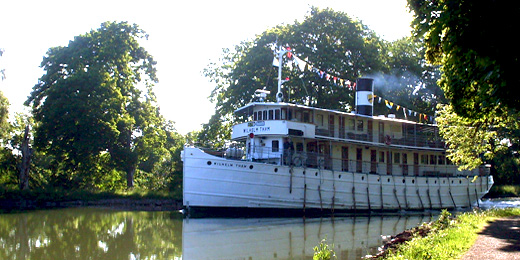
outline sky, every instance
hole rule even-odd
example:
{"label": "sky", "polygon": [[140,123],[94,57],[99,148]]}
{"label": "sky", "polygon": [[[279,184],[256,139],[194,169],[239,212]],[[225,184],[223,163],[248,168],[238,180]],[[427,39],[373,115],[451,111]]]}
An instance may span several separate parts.
{"label": "sky", "polygon": [[335,0],[237,1],[231,0],[207,1],[169,1],[101,0],[80,1],[72,0],[62,1],[54,0],[38,1],[6,0],[0,6],[0,48],[5,51],[0,60],[0,69],[5,69],[6,80],[0,81],[0,89],[9,100],[11,113],[31,111],[22,105],[44,72],[39,66],[49,47],[66,46],[74,37],[96,29],[105,21],[127,21],[138,25],[149,34],[149,39],[141,44],[156,59],[159,81],[154,88],[162,114],[166,119],[174,121],[177,131],[183,134],[200,129],[202,124],[207,122],[214,111],[214,105],[207,99],[214,87],[202,73],[203,69],[212,61],[217,61],[221,57],[223,48],[231,48],[243,41],[252,39],[266,30],[280,24],[292,24],[295,20],[302,21],[312,6],[323,8],[329,7],[336,11],[341,11],[361,21],[385,40],[391,41],[410,35],[412,16],[408,11],[405,0]]}

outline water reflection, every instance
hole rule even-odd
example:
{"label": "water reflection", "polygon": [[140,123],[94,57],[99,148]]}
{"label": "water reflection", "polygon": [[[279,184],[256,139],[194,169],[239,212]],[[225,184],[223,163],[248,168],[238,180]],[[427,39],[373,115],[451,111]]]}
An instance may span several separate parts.
{"label": "water reflection", "polygon": [[0,259],[174,259],[181,256],[182,218],[175,213],[161,212],[127,212],[103,209],[83,208],[51,210],[0,215]]}
{"label": "water reflection", "polygon": [[249,259],[253,260],[262,259],[312,259],[313,249],[325,237],[328,244],[333,244],[338,259],[359,259],[368,254],[373,254],[382,243],[381,235],[390,235],[399,233],[408,228],[416,226],[420,223],[431,220],[431,216],[420,215],[406,216],[375,216],[330,218],[300,219],[185,219],[183,226],[183,259]]}
{"label": "water reflection", "polygon": [[39,211],[0,215],[0,259],[189,259],[255,259],[312,259],[313,249],[323,238],[327,238],[327,243],[334,244],[334,249],[339,259],[357,259],[372,252],[382,244],[381,235],[395,234],[426,221],[430,221],[431,217],[422,215],[408,216],[368,216],[305,219],[299,218],[244,218],[226,219],[220,218],[184,219],[176,212],[137,212],[90,208],[75,208]]}

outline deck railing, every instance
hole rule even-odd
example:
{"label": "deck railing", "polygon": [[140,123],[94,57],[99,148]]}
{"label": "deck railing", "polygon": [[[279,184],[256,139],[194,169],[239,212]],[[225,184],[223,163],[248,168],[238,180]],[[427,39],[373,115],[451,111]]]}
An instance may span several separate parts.
{"label": "deck railing", "polygon": [[424,164],[402,163],[371,161],[357,160],[337,158],[322,154],[313,152],[305,152],[290,150],[285,150],[273,151],[271,147],[252,147],[249,152],[247,149],[234,148],[216,152],[205,150],[206,153],[231,159],[260,162],[271,164],[319,169],[348,172],[354,172],[387,175],[412,176],[433,176],[437,177],[456,176],[473,176],[478,175],[482,176],[489,175],[489,167],[483,166],[474,170],[459,171],[457,165],[447,164]]}
{"label": "deck railing", "polygon": [[333,130],[316,128],[315,134],[318,136],[327,137],[358,141],[378,143],[382,143],[390,145],[396,145],[417,147],[436,148],[444,148],[446,143],[436,134],[430,132],[422,131],[417,132],[414,134],[410,134],[407,136],[402,136],[396,137],[395,135],[385,134],[380,134],[375,132],[371,133],[358,133],[352,130],[340,129],[337,132]]}

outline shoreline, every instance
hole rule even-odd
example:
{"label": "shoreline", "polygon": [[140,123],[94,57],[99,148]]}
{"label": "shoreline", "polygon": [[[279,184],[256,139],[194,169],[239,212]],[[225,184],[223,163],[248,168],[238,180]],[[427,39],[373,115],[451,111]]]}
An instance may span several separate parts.
{"label": "shoreline", "polygon": [[32,199],[0,199],[0,214],[14,212],[32,210],[43,210],[61,208],[88,207],[105,207],[115,209],[134,211],[175,211],[182,210],[183,206],[181,200],[171,199],[159,199],[137,198],[106,198],[108,199],[85,200],[81,200],[47,201]]}

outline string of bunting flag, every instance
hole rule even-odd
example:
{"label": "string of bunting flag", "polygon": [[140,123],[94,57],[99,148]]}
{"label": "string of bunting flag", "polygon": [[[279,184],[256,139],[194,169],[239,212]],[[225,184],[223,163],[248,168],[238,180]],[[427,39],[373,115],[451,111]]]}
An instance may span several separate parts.
{"label": "string of bunting flag", "polygon": [[418,117],[422,120],[429,121],[433,122],[435,118],[434,116],[429,115],[418,112],[402,106],[376,95],[373,95],[373,102],[375,102],[377,97],[377,99],[379,104],[383,102],[388,109],[391,109],[395,107],[395,108],[398,113],[401,109],[406,120],[407,118],[408,120],[408,116],[413,116]]}
{"label": "string of bunting flag", "polygon": [[[293,65],[299,68],[302,73],[306,70],[314,73],[321,78],[326,80],[337,86],[346,87],[354,91],[356,87],[356,82],[348,79],[345,79],[332,75],[325,70],[317,68],[307,61],[307,59],[304,60],[295,55],[290,47],[286,47],[287,57],[292,61]],[[405,119],[408,119],[408,116],[412,116],[417,117],[422,120],[433,122],[436,117],[415,111],[411,109],[404,107],[386,99],[380,96],[373,95],[373,102],[377,101],[379,104],[383,102],[388,109],[392,109],[395,108],[397,112],[402,111]],[[278,60],[275,58],[273,61],[273,66],[279,66]]]}

